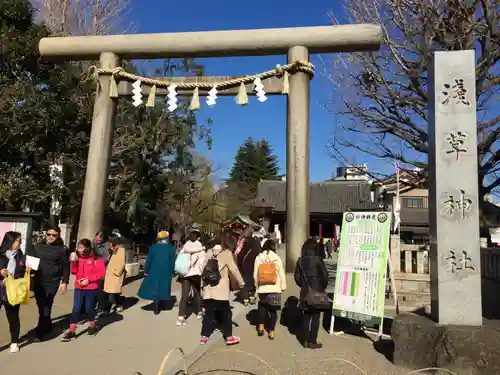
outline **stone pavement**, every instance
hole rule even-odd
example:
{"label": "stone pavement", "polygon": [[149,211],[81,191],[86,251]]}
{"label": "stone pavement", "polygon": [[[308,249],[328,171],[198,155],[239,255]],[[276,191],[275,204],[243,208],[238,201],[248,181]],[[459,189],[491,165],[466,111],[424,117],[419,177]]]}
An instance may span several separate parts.
{"label": "stone pavement", "polygon": [[[190,367],[188,371],[190,375],[211,374],[209,375],[228,374],[303,374],[307,373],[316,374],[334,374],[339,375],[348,374],[391,375],[401,375],[408,374],[410,370],[400,368],[392,364],[381,352],[387,353],[389,348],[387,341],[378,344],[374,344],[376,337],[369,338],[360,332],[359,335],[347,334],[340,336],[330,336],[325,329],[320,329],[319,341],[325,345],[321,350],[308,350],[304,349],[286,327],[278,323],[276,340],[271,341],[266,337],[257,337],[255,328],[248,323],[255,318],[254,307],[247,308],[247,314],[241,314],[235,320],[237,326],[234,333],[242,338],[241,344],[233,347],[227,347],[220,341],[214,343],[212,347],[194,363],[189,363]],[[292,274],[287,276],[288,288],[285,298],[292,295],[298,296],[298,290],[294,283]],[[359,367],[361,371],[345,361],[350,361]],[[262,361],[267,362],[272,368],[266,365]],[[177,366],[177,371],[183,367]],[[327,326],[327,322],[322,323]]]}
{"label": "stone pavement", "polygon": [[[244,351],[260,357],[281,373],[300,374],[308,372],[317,373],[356,374],[356,370],[344,361],[349,360],[371,375],[401,375],[409,372],[395,366],[374,348],[373,342],[365,336],[346,335],[340,336],[329,336],[325,330],[321,330],[320,339],[325,346],[321,350],[313,351],[303,349],[285,326],[279,326],[276,341],[270,341],[265,337],[257,337],[253,326],[248,323],[247,316],[251,321],[253,307],[246,308],[238,303],[234,303],[233,315],[236,326],[233,332],[242,338],[242,344],[228,349],[220,339],[220,335],[217,331],[208,345],[199,346],[200,322],[192,316],[185,327],[176,327],[177,309],[162,312],[158,317],[143,309],[149,302],[136,300],[136,293],[141,281],[136,281],[124,287],[124,295],[128,297],[130,307],[120,315],[118,321],[110,321],[95,338],[83,334],[71,343],[60,342],[58,337],[43,343],[28,343],[22,348],[20,353],[10,354],[5,346],[2,351],[1,345],[8,343],[8,331],[4,316],[0,317],[0,353],[1,373],[14,373],[18,375],[85,375],[89,374],[104,375],[131,375],[137,372],[143,375],[156,375],[166,353],[175,347],[181,347],[187,354],[191,374],[208,372],[223,373],[237,368],[239,373],[266,374],[274,373],[255,358],[240,352],[220,352],[208,356],[203,353],[223,350]],[[34,301],[28,306],[23,306],[22,313],[23,334],[36,324],[36,306]],[[72,304],[72,292],[57,298],[53,317],[64,316],[70,312]],[[180,354],[174,352],[168,361],[163,374],[174,374],[180,367]],[[287,295],[299,295],[293,281],[293,275],[288,275],[289,289]],[[177,283],[173,283],[173,294],[178,295],[180,291]],[[67,327],[65,323],[59,325],[61,330]],[[341,358],[336,361],[328,361],[332,358]]]}
{"label": "stone pavement", "polygon": [[[131,375],[138,371],[144,375],[156,374],[166,352],[177,346],[182,347],[188,354],[199,348],[199,338],[201,322],[194,317],[189,318],[186,326],[176,328],[177,308],[173,307],[172,311],[164,311],[156,317],[153,312],[142,309],[150,302],[137,300],[136,293],[141,281],[135,281],[125,287],[123,295],[128,297],[130,307],[102,329],[95,338],[83,334],[73,341],[68,343],[61,342],[58,337],[43,343],[25,343],[19,353],[10,354],[4,345],[8,343],[8,328],[3,310],[0,314],[0,373],[23,375],[86,375],[90,374],[103,375]],[[22,307],[22,332],[23,334],[36,325],[36,305],[33,300],[30,305]],[[53,317],[65,316],[70,312],[72,305],[72,292],[68,292],[67,295],[56,298]],[[174,365],[180,357],[174,355],[167,364],[165,370]],[[173,295],[180,295],[179,284],[173,282]],[[240,305],[235,303],[234,316],[244,308]],[[67,327],[67,323],[59,324],[60,332]],[[79,332],[87,327],[81,326]]]}

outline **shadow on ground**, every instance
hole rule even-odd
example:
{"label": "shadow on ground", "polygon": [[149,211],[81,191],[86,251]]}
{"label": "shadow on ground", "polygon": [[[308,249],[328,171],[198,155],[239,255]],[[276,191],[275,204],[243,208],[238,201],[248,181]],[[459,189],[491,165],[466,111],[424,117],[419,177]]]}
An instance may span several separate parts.
{"label": "shadow on ground", "polygon": [[[162,301],[161,306],[161,311],[171,311],[176,305],[177,300],[176,296],[172,296],[170,300],[166,301]],[[147,311],[153,312],[155,308],[155,302],[151,302],[151,303],[141,307],[142,310]]]}
{"label": "shadow on ground", "polygon": [[124,310],[130,309],[132,307],[136,305],[139,301],[140,300],[136,297],[123,297],[123,304],[122,306]]}
{"label": "shadow on ground", "polygon": [[[256,375],[258,374],[247,371],[232,369],[223,369],[217,368],[219,369],[212,369],[194,373],[190,375],[198,375],[214,373],[222,372],[231,373],[235,373],[247,375]],[[181,372],[177,373],[179,375],[185,375],[184,371],[179,371]]]}
{"label": "shadow on ground", "polygon": [[299,332],[299,329],[301,325],[302,316],[301,312],[299,308],[299,299],[294,296],[289,296],[285,302],[281,314],[280,321],[280,325],[281,325],[287,328],[290,334],[295,335]]}
{"label": "shadow on ground", "polygon": [[[68,327],[68,321],[70,314],[65,314],[58,317],[52,319],[52,331],[44,337],[44,341],[49,341],[54,339],[61,335]],[[20,337],[19,344],[20,348],[25,347],[35,342],[35,329],[32,329],[24,335]],[[0,347],[0,352],[4,351],[10,347],[10,345],[7,345]]]}
{"label": "shadow on ground", "polygon": [[[52,331],[43,337],[43,342],[50,341],[56,339],[64,333],[69,327],[69,318],[71,314],[66,314],[52,319]],[[123,316],[119,314],[115,313],[99,318],[97,326],[99,331],[116,322],[123,320]],[[36,342],[35,338],[35,329],[31,329],[28,333],[20,337],[19,343],[20,349]],[[77,337],[87,333],[88,327],[81,329],[80,327],[86,324],[86,320],[82,320],[79,324],[79,327]],[[0,347],[0,352],[9,349],[10,344]]]}
{"label": "shadow on ground", "polygon": [[144,277],[144,273],[142,270],[137,276],[129,277],[124,280],[123,286],[125,286],[143,278]]}
{"label": "shadow on ground", "polygon": [[385,356],[385,358],[391,362],[393,362],[394,348],[394,343],[392,340],[388,339],[381,339],[379,340],[374,342],[373,345],[374,349],[378,352]]}

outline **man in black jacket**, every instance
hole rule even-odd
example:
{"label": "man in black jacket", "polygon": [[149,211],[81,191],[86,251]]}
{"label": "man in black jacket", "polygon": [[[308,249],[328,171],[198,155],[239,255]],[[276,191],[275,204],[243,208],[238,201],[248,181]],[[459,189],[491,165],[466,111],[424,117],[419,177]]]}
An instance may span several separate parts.
{"label": "man in black jacket", "polygon": [[54,298],[57,293],[64,294],[67,290],[67,285],[69,281],[70,272],[69,253],[60,236],[60,229],[56,226],[51,226],[46,229],[45,238],[42,242],[36,243],[28,254],[40,259],[38,270],[35,272],[34,283],[34,291],[39,313],[39,318],[36,330],[36,338],[41,341],[44,336],[52,332],[52,324],[51,315]]}

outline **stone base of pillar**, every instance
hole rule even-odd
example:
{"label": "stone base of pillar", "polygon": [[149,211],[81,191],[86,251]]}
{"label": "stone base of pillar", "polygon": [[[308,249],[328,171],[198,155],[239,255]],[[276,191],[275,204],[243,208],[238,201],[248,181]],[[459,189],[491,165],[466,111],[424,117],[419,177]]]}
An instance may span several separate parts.
{"label": "stone base of pillar", "polygon": [[401,271],[401,251],[400,236],[397,234],[392,234],[390,237],[390,254],[392,265],[392,269],[394,273],[397,273]]}
{"label": "stone base of pillar", "polygon": [[69,283],[68,286],[68,290],[73,290],[75,289],[75,285],[76,277],[75,275],[70,275]]}
{"label": "stone base of pillar", "polygon": [[71,251],[71,235],[73,226],[74,225],[70,224],[63,223],[59,225],[61,232],[61,238],[64,242],[64,245],[68,247]]}
{"label": "stone base of pillar", "polygon": [[500,366],[500,353],[497,348],[500,343],[500,332],[487,326],[476,327],[439,325],[434,321],[425,316],[402,314],[394,319],[391,332],[394,345],[393,361],[395,365],[410,369],[437,368],[443,368],[457,374],[496,374]]}

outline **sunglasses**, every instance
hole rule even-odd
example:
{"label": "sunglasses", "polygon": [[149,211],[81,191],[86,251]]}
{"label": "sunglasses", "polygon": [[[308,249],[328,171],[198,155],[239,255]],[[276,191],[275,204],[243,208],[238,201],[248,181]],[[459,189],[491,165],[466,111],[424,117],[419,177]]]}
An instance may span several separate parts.
{"label": "sunglasses", "polygon": [[57,238],[58,236],[58,234],[56,233],[46,233],[46,236],[49,237]]}

